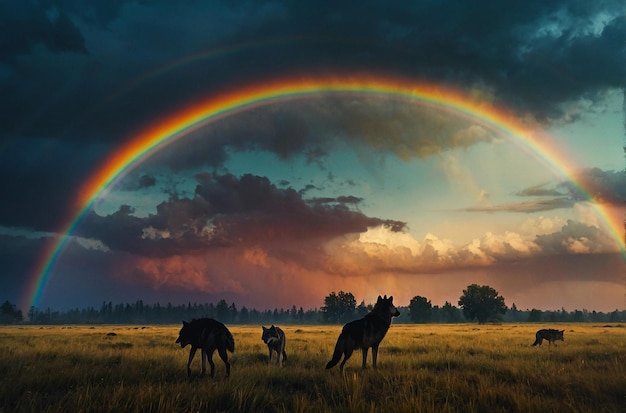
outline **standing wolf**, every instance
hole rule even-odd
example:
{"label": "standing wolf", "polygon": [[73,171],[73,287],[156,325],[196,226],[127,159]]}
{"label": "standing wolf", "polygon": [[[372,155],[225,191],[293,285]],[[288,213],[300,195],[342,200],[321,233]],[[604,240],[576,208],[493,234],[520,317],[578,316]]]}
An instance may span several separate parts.
{"label": "standing wolf", "polygon": [[332,358],[326,365],[326,370],[334,367],[340,360],[342,356],[345,356],[340,365],[340,370],[343,371],[343,367],[352,354],[355,349],[360,348],[362,351],[362,368],[366,370],[366,363],[368,348],[372,347],[372,359],[373,367],[376,368],[378,348],[387,331],[390,327],[392,318],[401,315],[393,303],[393,295],[388,298],[386,295],[382,298],[379,296],[373,309],[363,318],[349,322],[343,328],[341,333],[338,338]]}
{"label": "standing wolf", "polygon": [[282,367],[283,361],[287,361],[287,355],[285,351],[286,342],[286,338],[284,333],[282,329],[273,325],[269,328],[262,326],[263,331],[262,335],[262,339],[268,347],[269,353],[268,364],[271,363],[272,357],[272,353],[275,352],[276,354],[276,364],[281,365]]}
{"label": "standing wolf", "polygon": [[210,375],[214,378],[215,365],[213,361],[213,353],[217,350],[220,357],[225,364],[226,370],[226,375],[230,376],[230,364],[228,360],[227,350],[234,353],[234,340],[232,335],[225,325],[218,321],[209,318],[193,319],[189,322],[184,321],[178,337],[175,343],[180,343],[182,349],[191,344],[191,348],[187,365],[187,372],[189,377],[191,374],[190,366],[198,348],[201,349],[202,367],[202,375],[206,373],[206,359],[208,359],[211,368]]}
{"label": "standing wolf", "polygon": [[532,346],[541,345],[544,339],[548,341],[550,347],[554,343],[555,347],[556,345],[555,341],[558,340],[564,341],[564,330],[548,329],[541,329],[536,332],[536,339]]}

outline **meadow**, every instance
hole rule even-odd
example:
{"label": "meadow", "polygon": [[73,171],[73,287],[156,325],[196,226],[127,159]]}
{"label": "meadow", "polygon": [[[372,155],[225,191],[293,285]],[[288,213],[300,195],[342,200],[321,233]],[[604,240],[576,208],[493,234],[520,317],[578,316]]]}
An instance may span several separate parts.
{"label": "meadow", "polygon": [[[236,342],[235,353],[229,354],[232,367],[231,377],[226,378],[224,364],[215,353],[216,377],[200,376],[199,352],[192,366],[193,376],[187,379],[186,366],[189,348],[182,349],[174,343],[180,326],[18,326],[0,327],[0,412],[381,412],[626,412],[626,327],[622,324],[564,324],[560,325],[522,324],[485,325],[457,324],[452,325],[393,325],[379,349],[378,369],[360,370],[361,352],[355,352],[341,375],[338,368],[325,370],[341,326],[282,326],[286,333],[288,360],[284,367],[267,365],[267,348],[261,340],[261,326],[229,326]],[[565,341],[553,346],[531,347],[536,329],[546,327],[565,329]]]}

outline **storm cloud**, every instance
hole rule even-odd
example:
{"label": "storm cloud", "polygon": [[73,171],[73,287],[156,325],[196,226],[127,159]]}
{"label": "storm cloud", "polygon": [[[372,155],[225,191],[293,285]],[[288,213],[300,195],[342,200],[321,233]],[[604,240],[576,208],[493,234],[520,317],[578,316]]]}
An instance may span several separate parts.
{"label": "storm cloud", "polygon": [[165,257],[173,255],[200,253],[216,248],[247,248],[259,245],[288,245],[296,243],[314,243],[316,248],[333,238],[350,234],[364,233],[370,227],[385,226],[396,232],[404,230],[406,224],[398,221],[368,217],[354,208],[359,199],[351,197],[305,200],[294,189],[279,189],[266,178],[247,174],[239,178],[231,174],[215,176],[204,174],[199,176],[194,198],[183,198],[173,197],[157,206],[157,213],[144,218],[133,216],[132,207],[124,206],[114,213],[103,217],[92,212],[75,233],[81,237],[99,239],[110,249],[153,257]]}
{"label": "storm cloud", "polygon": [[[358,5],[311,2],[252,2],[236,6],[230,2],[190,3],[115,1],[82,3],[69,1],[4,4],[0,16],[4,33],[1,47],[0,94],[10,98],[0,101],[0,132],[6,137],[2,152],[1,181],[19,181],[21,186],[3,186],[0,194],[6,205],[0,214],[0,225],[30,225],[38,229],[54,230],[63,199],[75,189],[78,177],[87,175],[94,162],[147,123],[199,98],[253,79],[303,73],[380,72],[455,85],[476,92],[525,116],[530,115],[542,122],[558,121],[569,116],[563,105],[581,99],[593,102],[607,89],[624,87],[626,65],[624,5],[619,1],[573,2],[515,2],[511,5],[489,0],[477,8],[460,1],[416,2],[409,6],[371,1]],[[248,122],[258,130],[274,131],[272,140],[238,130],[211,140],[211,151],[195,151],[198,161],[219,166],[225,159],[224,145],[241,149],[253,147],[273,151],[283,158],[302,152],[314,159],[328,153],[329,142],[313,129],[309,117],[291,114]],[[415,114],[369,111],[387,119],[368,118],[370,122],[345,124],[351,115],[359,115],[357,108],[340,117],[346,107],[330,107],[327,111],[341,120],[348,135],[360,135],[371,147],[390,151],[400,157],[429,156],[450,145],[428,134],[413,133],[409,138],[392,132],[395,120]],[[75,147],[94,156],[89,163],[52,150],[28,153],[29,163],[16,163],[11,154],[25,146],[38,146]],[[59,197],[43,193],[53,214],[43,222],[34,216],[41,213],[24,188],[34,187],[58,189]],[[16,220],[30,202],[32,214]],[[30,163],[47,169],[34,175]]]}

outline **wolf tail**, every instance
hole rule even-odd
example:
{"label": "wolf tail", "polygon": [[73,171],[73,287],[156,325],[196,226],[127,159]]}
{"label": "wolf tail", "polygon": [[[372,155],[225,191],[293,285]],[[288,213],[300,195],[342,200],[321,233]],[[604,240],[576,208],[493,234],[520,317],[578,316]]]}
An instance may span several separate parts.
{"label": "wolf tail", "polygon": [[329,369],[335,366],[340,360],[344,352],[345,343],[345,339],[342,334],[341,334],[338,339],[336,344],[332,358],[326,365],[326,369]]}
{"label": "wolf tail", "polygon": [[535,341],[532,345],[532,346],[541,345],[542,341],[542,339],[538,336],[537,336]]}

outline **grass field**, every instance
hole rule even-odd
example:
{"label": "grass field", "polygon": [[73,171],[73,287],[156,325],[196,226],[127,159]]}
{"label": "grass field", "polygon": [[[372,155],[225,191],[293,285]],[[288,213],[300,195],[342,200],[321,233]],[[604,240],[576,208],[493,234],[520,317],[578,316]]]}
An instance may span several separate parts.
{"label": "grass field", "polygon": [[[232,369],[230,378],[225,377],[224,365],[215,353],[216,378],[200,377],[200,358],[198,353],[192,367],[194,375],[189,380],[185,371],[189,348],[182,349],[174,343],[180,326],[102,326],[42,327],[34,326],[0,327],[0,412],[201,412],[205,411],[246,412],[517,412],[626,412],[626,327],[622,325],[565,324],[561,325],[458,325],[393,325],[379,349],[378,369],[360,370],[360,352],[355,352],[341,375],[337,367],[328,371],[323,368],[331,356],[341,326],[282,326],[287,336],[288,361],[283,368],[267,365],[267,350],[261,339],[261,326],[230,326],[236,342],[235,354],[230,354]],[[545,341],[541,348],[531,347],[536,329],[545,327],[565,328],[565,341],[550,349]]]}

